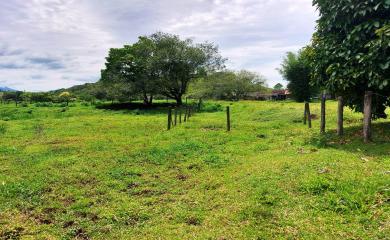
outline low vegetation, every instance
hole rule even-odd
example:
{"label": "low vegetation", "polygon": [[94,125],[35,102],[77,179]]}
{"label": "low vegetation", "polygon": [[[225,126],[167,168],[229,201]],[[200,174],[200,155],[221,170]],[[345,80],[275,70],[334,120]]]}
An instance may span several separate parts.
{"label": "low vegetation", "polygon": [[[330,101],[327,107],[328,133],[319,135],[319,120],[313,119],[313,130],[302,124],[303,104],[289,102],[245,102],[205,102],[208,111],[198,113],[185,123],[166,132],[166,103],[158,102],[154,108],[142,108],[142,103],[131,109],[105,104],[98,108],[88,104],[73,103],[66,107],[53,106],[49,107],[30,105],[24,107],[6,104],[0,106],[0,239],[51,239],[55,238],[104,239],[313,239],[385,239],[389,232],[389,168],[390,130],[388,121],[378,120],[374,125],[374,143],[364,144],[361,139],[361,115],[348,110],[345,114],[345,137],[337,138],[334,130],[336,103]],[[226,132],[224,106],[230,106],[232,113],[232,132]],[[312,113],[319,116],[319,103],[312,103]]]}

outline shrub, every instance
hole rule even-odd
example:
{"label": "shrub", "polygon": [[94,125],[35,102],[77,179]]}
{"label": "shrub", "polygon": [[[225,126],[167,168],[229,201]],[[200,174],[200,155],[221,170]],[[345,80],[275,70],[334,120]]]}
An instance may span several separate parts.
{"label": "shrub", "polygon": [[204,112],[214,112],[223,111],[223,106],[221,104],[215,103],[204,103],[203,102],[201,111]]}
{"label": "shrub", "polygon": [[81,106],[89,106],[92,105],[88,102],[81,102]]}
{"label": "shrub", "polygon": [[39,102],[34,105],[37,107],[52,107],[53,105],[53,103],[51,102]]}
{"label": "shrub", "polygon": [[28,107],[28,103],[27,102],[23,102],[19,105],[22,107]]}

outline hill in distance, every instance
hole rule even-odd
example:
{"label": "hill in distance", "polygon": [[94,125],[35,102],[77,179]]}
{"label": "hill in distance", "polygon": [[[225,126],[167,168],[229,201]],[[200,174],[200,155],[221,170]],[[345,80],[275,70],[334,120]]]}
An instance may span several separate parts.
{"label": "hill in distance", "polygon": [[17,90],[7,87],[1,87],[0,85],[0,92],[8,92],[17,91]]}

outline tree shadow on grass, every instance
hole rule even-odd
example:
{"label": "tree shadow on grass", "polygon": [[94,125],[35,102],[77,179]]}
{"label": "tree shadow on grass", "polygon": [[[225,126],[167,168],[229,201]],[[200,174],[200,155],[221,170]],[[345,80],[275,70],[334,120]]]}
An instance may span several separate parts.
{"label": "tree shadow on grass", "polygon": [[353,126],[344,128],[344,137],[338,137],[335,130],[329,131],[325,134],[318,134],[314,136],[309,140],[309,144],[314,145],[319,148],[331,148],[345,151],[353,153],[361,152],[368,156],[377,157],[386,156],[390,156],[390,122],[386,122],[382,123],[373,123],[372,128],[372,142],[366,144],[363,140],[363,126]]}
{"label": "tree shadow on grass", "polygon": [[[148,114],[152,115],[157,114],[166,114],[169,108],[176,108],[177,106],[173,103],[154,103],[151,105],[146,105],[142,103],[136,102],[132,103],[106,103],[97,105],[96,108],[98,109],[114,111],[118,111],[126,113],[144,114]],[[184,109],[184,106],[180,107]]]}
{"label": "tree shadow on grass", "polygon": [[138,102],[134,102],[132,103],[105,103],[97,105],[96,108],[99,109],[112,111],[116,111],[124,113],[131,113],[139,115],[144,114],[148,115],[165,114],[167,113],[169,108],[174,109],[179,109],[183,115],[185,112],[187,107],[191,107],[191,112],[206,113],[219,112],[224,110],[224,108],[221,104],[212,102],[203,102],[199,111],[199,107],[198,103],[193,102],[179,106],[172,102],[165,102],[167,103],[160,102],[154,103],[151,105],[146,105],[142,103]]}

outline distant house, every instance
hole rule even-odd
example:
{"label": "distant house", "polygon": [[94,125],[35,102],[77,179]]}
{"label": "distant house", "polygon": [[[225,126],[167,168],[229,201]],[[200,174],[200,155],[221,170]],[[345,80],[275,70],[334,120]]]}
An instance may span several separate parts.
{"label": "distant house", "polygon": [[254,92],[248,94],[246,98],[248,100],[285,100],[289,98],[290,98],[291,95],[289,91],[287,90],[273,90],[272,93],[268,93]]}
{"label": "distant house", "polygon": [[275,100],[286,100],[291,95],[289,91],[287,90],[273,90],[272,93],[272,99]]}

